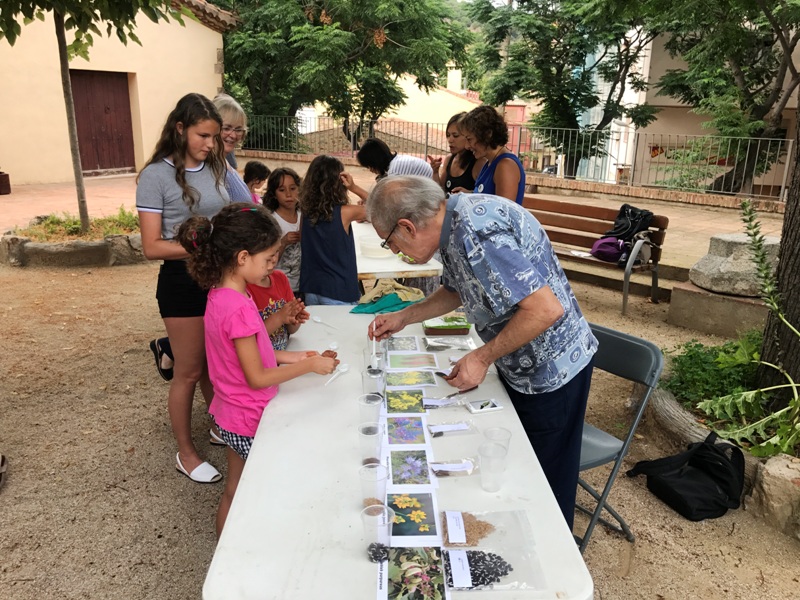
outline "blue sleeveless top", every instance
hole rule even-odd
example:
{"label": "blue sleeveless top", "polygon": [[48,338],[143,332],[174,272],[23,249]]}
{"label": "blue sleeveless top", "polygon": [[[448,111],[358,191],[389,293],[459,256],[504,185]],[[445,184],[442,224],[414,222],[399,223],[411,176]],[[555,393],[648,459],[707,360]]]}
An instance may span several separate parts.
{"label": "blue sleeveless top", "polygon": [[359,291],[354,238],[351,226],[348,232],[344,232],[341,215],[342,205],[334,207],[332,221],[319,221],[314,225],[306,218],[302,217],[301,234],[301,263],[299,287],[303,293],[313,293],[344,302],[357,302],[361,295]]}
{"label": "blue sleeveless top", "polygon": [[492,162],[484,165],[476,181],[474,191],[476,193],[489,194],[496,195],[496,189],[494,177],[497,166],[501,160],[508,158],[512,159],[517,165],[520,172],[520,178],[518,186],[516,198],[514,199],[517,204],[522,204],[526,181],[525,172],[522,164],[516,155],[512,153],[501,153]]}

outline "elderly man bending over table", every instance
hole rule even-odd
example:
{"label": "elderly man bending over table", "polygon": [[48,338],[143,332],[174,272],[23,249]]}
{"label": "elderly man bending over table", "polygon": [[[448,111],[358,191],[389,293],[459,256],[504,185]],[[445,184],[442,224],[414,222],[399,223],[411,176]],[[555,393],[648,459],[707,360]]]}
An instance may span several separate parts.
{"label": "elderly man bending over table", "polygon": [[383,338],[402,330],[406,325],[442,315],[462,305],[485,345],[465,355],[453,368],[450,384],[464,390],[482,383],[490,365],[494,362],[570,529],[573,523],[583,421],[592,373],[592,358],[598,346],[541,225],[526,209],[502,197],[480,194],[454,194],[448,199],[432,179],[410,176],[399,176],[378,181],[367,199],[367,216],[392,252],[402,252],[419,262],[426,262],[439,249],[443,266],[443,286],[425,300],[397,312],[377,316],[374,322],[374,337]]}

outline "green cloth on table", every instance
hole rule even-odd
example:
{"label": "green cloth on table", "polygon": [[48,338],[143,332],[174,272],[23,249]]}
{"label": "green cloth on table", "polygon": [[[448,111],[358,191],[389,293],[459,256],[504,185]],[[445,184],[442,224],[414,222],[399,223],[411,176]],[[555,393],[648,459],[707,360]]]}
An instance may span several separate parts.
{"label": "green cloth on table", "polygon": [[352,313],[371,314],[375,314],[385,312],[395,312],[415,303],[411,301],[403,301],[396,292],[383,296],[374,301],[356,305],[350,312]]}

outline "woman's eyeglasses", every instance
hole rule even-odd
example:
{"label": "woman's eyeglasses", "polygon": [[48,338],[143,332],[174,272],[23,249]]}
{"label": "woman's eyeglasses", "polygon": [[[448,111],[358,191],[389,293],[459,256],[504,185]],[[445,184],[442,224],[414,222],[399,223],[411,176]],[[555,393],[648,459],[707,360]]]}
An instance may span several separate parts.
{"label": "woman's eyeglasses", "polygon": [[223,125],[221,130],[223,134],[229,134],[233,133],[238,136],[242,136],[246,134],[248,130],[246,127],[235,127],[228,125]]}

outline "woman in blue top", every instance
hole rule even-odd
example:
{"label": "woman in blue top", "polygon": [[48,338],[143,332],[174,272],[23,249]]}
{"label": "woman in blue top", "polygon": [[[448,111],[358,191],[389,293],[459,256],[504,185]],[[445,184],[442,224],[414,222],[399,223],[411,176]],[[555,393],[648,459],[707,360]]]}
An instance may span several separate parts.
{"label": "woman in blue top", "polygon": [[477,160],[483,159],[487,161],[477,178],[474,190],[454,188],[453,192],[463,191],[495,195],[507,198],[521,205],[525,189],[525,171],[517,156],[506,147],[508,140],[508,128],[502,116],[493,108],[487,105],[482,105],[469,112],[458,122],[466,141],[468,150],[472,151]]}

